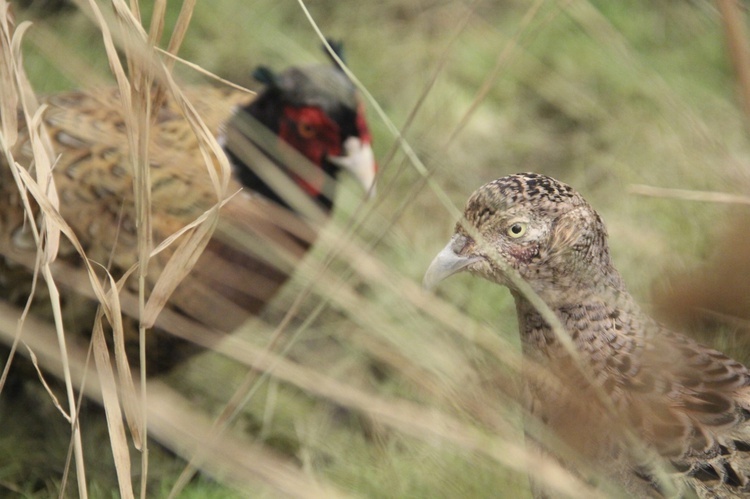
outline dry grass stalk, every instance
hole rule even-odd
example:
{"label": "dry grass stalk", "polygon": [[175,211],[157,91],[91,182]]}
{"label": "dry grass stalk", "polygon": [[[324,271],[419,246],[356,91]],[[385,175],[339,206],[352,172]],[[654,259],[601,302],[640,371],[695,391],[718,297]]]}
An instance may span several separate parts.
{"label": "dry grass stalk", "polygon": [[750,205],[750,197],[742,195],[719,192],[701,191],[683,189],[665,188],[637,184],[629,186],[628,191],[633,194],[654,197],[678,199],[687,201],[717,203]]}
{"label": "dry grass stalk", "polygon": [[[8,165],[12,170],[30,220],[29,225],[38,249],[35,276],[41,271],[48,288],[55,321],[58,343],[63,361],[65,385],[68,399],[73,445],[80,497],[87,497],[84,460],[73,387],[66,355],[66,342],[62,322],[59,294],[52,278],[50,267],[56,256],[59,246],[60,228],[47,213],[43,212],[39,221],[39,228],[30,205],[26,189],[33,185],[37,196],[42,197],[48,202],[51,211],[55,211],[59,203],[51,173],[53,158],[52,147],[41,120],[42,109],[38,104],[23,70],[21,51],[21,41],[24,31],[31,25],[24,23],[15,30],[8,3],[3,0],[0,4],[0,22],[2,59],[6,62],[2,66],[2,79],[5,84],[0,92],[0,100],[17,109],[2,108],[3,138],[0,146],[4,151]],[[25,169],[16,163],[10,151],[16,140],[19,124],[13,117],[18,109],[22,111],[35,161],[36,179],[32,179]],[[17,337],[21,334],[23,318],[17,328]]]}
{"label": "dry grass stalk", "polygon": [[[139,264],[138,268],[141,353],[141,403],[140,432],[143,436],[142,481],[141,496],[145,495],[145,487],[148,470],[146,394],[145,350],[147,330],[151,327],[173,291],[194,265],[211,236],[218,220],[218,210],[225,197],[230,169],[220,148],[193,108],[185,100],[170,74],[169,68],[158,61],[152,45],[162,36],[164,8],[157,5],[150,34],[148,38],[139,23],[139,13],[130,11],[123,1],[114,1],[116,17],[122,29],[121,38],[128,64],[130,80],[126,77],[114,47],[113,35],[104,17],[93,1],[90,5],[102,33],[110,64],[117,81],[123,103],[134,171],[134,183],[138,229]],[[167,88],[184,113],[199,139],[200,147],[217,195],[217,204],[205,214],[202,221],[190,229],[170,258],[150,293],[146,290],[146,277],[148,273],[148,261],[152,254],[150,183],[148,153],[150,119],[163,100],[164,91],[160,89],[154,97],[150,92],[155,79],[160,82],[157,88]],[[170,44],[169,52],[177,52],[193,7],[185,4]],[[124,353],[124,344],[120,343],[116,348],[121,381],[127,382],[127,363]]]}
{"label": "dry grass stalk", "polygon": [[[271,451],[260,448],[241,434],[234,433],[226,437],[209,439],[211,424],[207,417],[195,409],[191,403],[161,382],[149,381],[149,388],[155,395],[149,398],[148,412],[153,436],[182,456],[187,457],[199,450],[206,459],[200,463],[202,469],[219,479],[227,480],[240,490],[244,488],[257,486],[259,481],[286,495],[293,497],[343,497],[342,493],[331,487],[320,484],[290,463],[276,455]],[[38,355],[41,369],[62,377],[62,361],[59,353],[50,341],[56,334],[49,324],[29,316],[26,340],[30,348]],[[102,377],[88,379],[84,385],[79,385],[85,377],[86,365],[86,345],[79,341],[71,341],[69,351],[72,377],[77,387],[92,399],[102,401]],[[0,302],[0,335],[4,341],[11,341],[15,332],[15,323],[22,312]]]}
{"label": "dry grass stalk", "polygon": [[[141,277],[140,316],[144,318],[141,328],[142,338],[170,294],[195,261],[208,240],[217,220],[218,205],[203,217],[206,223],[197,224],[183,240],[167,265],[152,294],[146,298],[144,277],[152,250],[150,231],[150,188],[147,150],[151,100],[150,91],[156,68],[160,80],[164,80],[200,137],[203,154],[217,193],[217,200],[223,200],[229,168],[219,146],[190,105],[186,103],[168,73],[144,47],[145,35],[123,2],[115,2],[116,11],[124,29],[123,42],[131,71],[130,80],[126,75],[115,49],[115,43],[108,23],[95,3],[91,1],[90,6],[101,30],[111,68],[117,81],[124,109],[135,175],[136,203],[139,216],[139,228],[143,229],[139,238],[140,264],[137,269]],[[35,240],[45,242],[39,261],[52,298],[59,297],[48,264],[54,259],[60,230],[72,241],[88,268],[89,278],[103,309],[96,331],[101,331],[101,318],[105,316],[112,327],[115,339],[115,355],[124,411],[136,444],[143,447],[144,455],[142,471],[144,488],[147,476],[146,413],[135,408],[140,405],[124,351],[121,314],[116,285],[109,276],[109,292],[105,291],[71,231],[57,213],[56,196],[50,174],[51,152],[43,132],[36,131],[41,125],[40,113],[32,116],[33,103],[10,96],[1,100],[8,109],[21,100],[20,108],[24,110],[35,158],[36,181],[32,178],[9,157],[8,163],[14,171],[31,220],[35,217],[25,193],[28,189],[47,222],[42,236],[35,233]],[[105,408],[110,422],[120,421],[122,413],[115,388],[110,378],[111,366],[102,334],[94,334],[93,339],[99,371],[106,383]],[[22,96],[31,95],[24,77],[20,76],[20,38],[25,24],[12,40],[9,32],[4,39],[8,41],[3,76],[4,80],[15,78],[15,84],[24,87]],[[112,445],[116,460],[122,496],[129,497],[133,495],[130,485],[129,456],[121,431],[116,425],[109,428],[113,431]],[[86,495],[85,478],[72,387],[68,378],[67,381],[73,424],[80,493]],[[17,114],[4,109],[3,134],[14,141],[14,134],[7,131],[16,128],[11,120]],[[52,305],[59,327],[60,349],[66,351],[59,304]],[[8,156],[12,142],[2,145]],[[145,383],[141,388],[141,396],[146,397]],[[3,2],[4,14],[7,20],[7,4]],[[180,43],[172,43],[172,49],[176,51]],[[5,21],[4,27],[7,33],[10,25]],[[18,66],[12,68],[10,63],[16,61]],[[3,85],[4,89],[16,88]]]}

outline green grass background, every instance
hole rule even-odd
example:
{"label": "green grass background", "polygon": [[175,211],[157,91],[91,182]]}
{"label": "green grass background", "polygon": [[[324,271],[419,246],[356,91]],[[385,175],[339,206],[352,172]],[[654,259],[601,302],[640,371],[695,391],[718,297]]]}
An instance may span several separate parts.
{"label": "green grass background", "polygon": [[[319,1],[306,5],[325,35],[345,40],[349,66],[399,130],[414,116],[403,136],[459,209],[472,191],[486,181],[517,171],[538,171],[572,184],[598,209],[608,226],[615,261],[636,297],[648,308],[652,287],[669,271],[687,271],[710,255],[715,240],[733,220],[738,207],[636,196],[627,192],[631,183],[745,194],[750,176],[747,135],[735,96],[735,85],[719,16],[712,2],[667,0],[479,1]],[[265,383],[237,424],[294,458],[304,469],[352,495],[366,497],[525,497],[526,478],[488,460],[439,441],[427,442],[372,426],[359,417],[280,383]],[[369,325],[353,311],[330,306],[292,343],[289,358],[376,393],[410,398],[427,406],[451,403],[433,398],[376,357],[362,339],[370,334],[450,386],[453,366],[467,361],[477,373],[493,376],[493,359],[470,341],[456,339],[406,306],[399,294],[354,275],[350,280],[378,321]],[[370,253],[404,277],[418,282],[432,257],[446,243],[455,221],[400,149],[389,162],[382,162],[397,140],[371,108],[369,116],[381,169],[378,198],[360,212],[361,194],[354,188],[341,191],[336,218],[344,224],[354,216],[364,220],[357,237],[363,246],[377,241]],[[297,1],[198,1],[181,57],[239,83],[252,85],[249,74],[258,63],[278,67],[324,60],[317,37]],[[108,82],[107,62],[97,29],[77,10],[52,13],[30,10],[18,14],[35,22],[25,44],[26,68],[38,94]],[[66,429],[42,395],[28,402],[39,422],[23,417],[30,409],[0,399],[0,486],[23,497],[56,496],[67,443]],[[508,291],[467,276],[451,278],[438,293],[476,322],[517,345],[514,310]],[[213,412],[228,397],[244,370],[210,352],[169,376],[199,406]],[[116,497],[117,490],[107,452],[106,427],[92,420],[83,436],[92,457],[89,472],[92,497]],[[183,463],[166,452],[153,452],[151,496],[165,497]],[[201,475],[182,497],[240,497],[275,496],[271,490],[235,491]],[[307,282],[301,276],[290,283],[262,319],[274,325]],[[748,357],[732,334],[709,338],[739,358]],[[298,323],[320,303],[322,292],[303,301]],[[202,81],[193,71],[179,68],[183,82]],[[474,111],[470,107],[485,84],[488,91]],[[172,1],[168,16],[173,24],[180,6]],[[266,337],[260,334],[247,338],[261,345]],[[43,428],[57,436],[37,439]],[[431,334],[439,348],[428,350]],[[510,407],[508,421],[517,422]]]}

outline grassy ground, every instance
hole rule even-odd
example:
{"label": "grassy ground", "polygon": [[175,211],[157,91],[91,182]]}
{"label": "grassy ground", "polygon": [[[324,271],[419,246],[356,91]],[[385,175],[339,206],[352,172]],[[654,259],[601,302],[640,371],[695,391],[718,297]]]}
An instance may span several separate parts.
{"label": "grassy ground", "polygon": [[[739,110],[719,16],[712,2],[575,0],[570,2],[324,1],[310,3],[310,13],[326,35],[345,39],[350,67],[419,157],[432,179],[459,208],[474,189],[486,181],[518,171],[546,172],[578,188],[600,212],[609,228],[615,261],[635,295],[648,307],[653,287],[667,271],[690,269],[709,254],[717,237],[734,219],[728,206],[630,194],[631,184],[744,193],[750,183],[746,130]],[[361,207],[361,196],[354,188],[341,191],[338,227],[355,218],[361,225],[355,239],[381,270],[375,277],[349,258],[336,259],[331,276],[343,275],[350,296],[339,300],[329,284],[314,286],[284,334],[285,356],[316,372],[385,398],[414,401],[422,408],[445,411],[486,437],[491,453],[456,444],[447,433],[429,436],[383,424],[379,419],[280,381],[262,381],[237,425],[288,456],[306,473],[349,494],[368,497],[522,497],[526,492],[525,476],[509,468],[513,445],[521,442],[516,407],[504,395],[514,390],[512,369],[501,362],[500,350],[514,352],[518,344],[512,300],[506,291],[465,275],[452,279],[438,291],[448,311],[457,313],[460,329],[419,309],[411,284],[419,281],[434,253],[444,245],[455,221],[434,190],[425,186],[417,166],[407,158],[386,124],[371,107],[369,114],[382,171],[377,199]],[[239,83],[248,83],[251,70],[260,62],[277,68],[322,58],[315,33],[297,2],[220,0],[198,3],[181,56]],[[74,11],[37,18],[27,37],[26,68],[38,93],[90,86],[109,79],[100,36],[84,16]],[[3,394],[0,445],[0,485],[32,498],[57,493],[67,443],[66,424],[46,424],[56,418],[45,399],[30,401],[41,422],[29,422]],[[230,397],[245,370],[209,352],[168,377],[198,406],[213,412]],[[247,341],[262,347],[293,301],[309,287],[311,272],[333,249],[323,242],[262,318],[245,333]],[[86,448],[94,464],[88,473],[94,498],[117,495],[102,420],[87,425]],[[157,448],[152,463],[152,497],[166,496],[183,463]],[[203,475],[187,488],[184,497],[234,497],[236,493]],[[62,449],[41,452],[35,425],[55,427]],[[718,336],[712,339],[747,361],[741,338]],[[178,70],[184,81],[200,79],[189,70]],[[167,24],[174,22],[179,7],[171,3]],[[313,322],[297,333],[295,328],[315,313]],[[487,330],[497,338],[495,347],[487,347]],[[261,486],[253,494],[275,494]]]}

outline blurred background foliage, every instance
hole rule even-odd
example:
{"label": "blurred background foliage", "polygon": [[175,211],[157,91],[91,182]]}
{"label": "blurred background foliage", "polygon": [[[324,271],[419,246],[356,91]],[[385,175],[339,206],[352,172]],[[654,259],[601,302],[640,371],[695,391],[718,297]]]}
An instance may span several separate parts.
{"label": "blurred background foliage", "polygon": [[[632,184],[746,194],[750,180],[747,132],[739,106],[720,16],[713,1],[697,0],[449,1],[319,1],[305,4],[325,36],[344,39],[348,65],[424,163],[430,175],[460,209],[471,191],[485,182],[516,171],[547,173],[574,186],[599,210],[609,227],[615,261],[636,297],[649,308],[656,291],[669,293],[668,275],[690,272],[711,255],[724,230],[736,223],[744,207],[638,196],[628,191]],[[440,442],[423,442],[375,427],[353,414],[276,382],[264,383],[238,424],[298,462],[302,468],[352,494],[368,497],[520,497],[527,492],[525,478],[484,459]],[[361,213],[361,194],[354,189],[341,191],[336,218],[343,223],[355,216],[363,222],[357,236],[377,259],[408,279],[418,282],[434,253],[444,245],[455,221],[404,154],[383,120],[370,108],[370,123],[381,168],[378,197]],[[272,0],[214,0],[198,2],[180,56],[208,70],[252,89],[251,72],[258,63],[278,68],[324,59],[316,33],[297,2]],[[50,1],[26,1],[16,16],[34,21],[24,46],[26,69],[38,94],[111,83],[100,33],[74,5],[59,9]],[[291,345],[288,356],[323,373],[382,394],[403,396],[428,405],[437,403],[374,356],[367,325],[335,307],[324,307],[323,312]],[[36,427],[56,418],[42,398],[31,403],[41,422],[29,422],[27,410],[0,399],[3,432],[0,436],[0,486],[32,498],[57,491],[67,436],[65,423],[58,428],[61,451],[54,451],[50,439],[34,443]],[[477,322],[517,344],[514,308],[507,290],[461,275],[443,286],[438,293]],[[398,297],[356,275],[348,279],[384,323],[400,325],[400,335],[389,338],[405,364],[441,363],[439,358],[416,361],[424,344],[418,339],[433,334],[445,341],[446,332],[425,330]],[[199,406],[211,411],[228,398],[243,370],[214,354],[206,354],[169,376]],[[89,444],[103,456],[90,474],[94,497],[113,497],[117,491],[102,442],[107,428],[89,431]],[[721,326],[702,336],[745,362],[750,358],[743,327]],[[470,342],[446,341],[444,355],[469,359],[477,372],[493,379],[493,360]],[[183,464],[165,451],[153,460],[153,497],[165,495]],[[301,277],[291,282],[262,319],[275,325],[307,282]],[[185,497],[233,497],[235,493],[202,476],[185,491]],[[315,296],[305,299],[297,316],[300,323],[321,301]],[[206,78],[178,64],[178,75],[188,85]],[[180,2],[169,2],[166,32],[178,16]],[[248,339],[261,345],[267,337],[249,334]],[[147,20],[151,2],[140,2]],[[242,496],[274,492],[259,490]]]}

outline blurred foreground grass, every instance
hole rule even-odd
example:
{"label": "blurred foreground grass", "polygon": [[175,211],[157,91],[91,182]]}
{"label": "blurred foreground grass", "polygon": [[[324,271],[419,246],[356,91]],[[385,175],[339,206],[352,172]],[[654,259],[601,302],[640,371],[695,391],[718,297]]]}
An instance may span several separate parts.
{"label": "blurred foreground grass", "polygon": [[[750,184],[747,135],[737,106],[719,15],[710,1],[658,1],[390,2],[317,2],[307,5],[325,35],[345,39],[349,65],[424,162],[431,177],[459,208],[477,185],[509,173],[532,170],[557,177],[580,190],[603,216],[609,229],[615,261],[635,295],[648,305],[651,286],[668,270],[688,269],[711,253],[713,241],[739,208],[628,194],[629,184],[744,193]],[[453,278],[438,293],[470,319],[461,336],[415,308],[404,291],[350,270],[353,261],[335,260],[331,271],[357,293],[359,308],[344,306],[319,285],[301,301],[291,326],[283,332],[284,356],[314,371],[375,394],[415,401],[425,408],[445,410],[471,403],[487,408],[461,416],[481,434],[489,428],[510,442],[522,443],[516,408],[506,404],[502,394],[513,391],[513,373],[475,340],[489,327],[513,349],[518,342],[512,301],[506,291],[467,276]],[[486,456],[437,438],[427,439],[381,426],[377,421],[271,378],[262,381],[236,425],[262,442],[291,457],[305,473],[344,492],[367,497],[523,497],[527,479]],[[363,207],[356,189],[343,189],[336,222],[343,227],[353,218],[362,223],[355,240],[387,270],[417,283],[434,253],[442,247],[455,221],[401,150],[386,126],[371,109],[369,114],[382,171],[377,198]],[[249,84],[249,74],[258,63],[278,68],[321,58],[318,39],[297,2],[220,0],[198,3],[180,56],[236,82]],[[47,398],[33,395],[21,409],[4,392],[0,398],[0,486],[29,498],[57,494],[69,436]],[[39,94],[108,82],[107,64],[98,33],[83,15],[75,11],[36,18],[26,40],[26,68]],[[228,400],[247,369],[209,352],[172,373],[168,379],[200,407],[214,414]],[[262,348],[293,302],[310,287],[315,267],[333,248],[321,242],[304,268],[259,320],[247,327],[242,338]],[[114,497],[117,489],[102,417],[83,422],[92,497]],[[184,463],[166,452],[152,451],[151,496],[166,496]],[[274,496],[274,490],[233,491],[202,475],[184,491],[184,497]],[[712,339],[739,359],[748,360],[747,340],[718,335]],[[180,6],[170,3],[166,24],[173,23]],[[182,67],[177,71],[186,82],[200,78]],[[313,323],[296,330],[314,313]]]}

